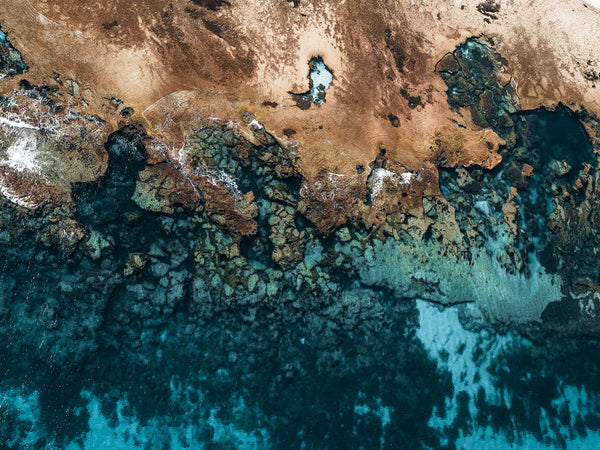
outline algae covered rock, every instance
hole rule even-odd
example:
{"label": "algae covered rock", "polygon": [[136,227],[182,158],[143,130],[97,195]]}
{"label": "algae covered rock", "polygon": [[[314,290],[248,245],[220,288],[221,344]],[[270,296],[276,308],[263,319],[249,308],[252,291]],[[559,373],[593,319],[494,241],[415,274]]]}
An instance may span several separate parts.
{"label": "algae covered rock", "polygon": [[334,305],[329,308],[329,314],[334,318],[346,329],[350,330],[362,323],[376,325],[380,323],[385,314],[384,310],[379,300],[380,296],[374,291],[367,289],[350,289],[342,292],[341,297]]}
{"label": "algae covered rock", "polygon": [[149,259],[148,255],[140,253],[131,254],[125,264],[123,272],[125,276],[130,276],[139,271],[143,269],[146,265]]}
{"label": "algae covered rock", "polygon": [[201,199],[200,194],[191,182],[186,179],[183,175],[170,165],[165,163],[149,166],[139,173],[134,193],[132,199],[140,208],[154,212],[173,213],[177,204],[192,208],[198,205]]}
{"label": "algae covered rock", "polygon": [[98,231],[92,230],[90,233],[88,238],[83,247],[89,253],[91,258],[95,260],[99,259],[103,250],[111,245],[109,241],[102,236]]}

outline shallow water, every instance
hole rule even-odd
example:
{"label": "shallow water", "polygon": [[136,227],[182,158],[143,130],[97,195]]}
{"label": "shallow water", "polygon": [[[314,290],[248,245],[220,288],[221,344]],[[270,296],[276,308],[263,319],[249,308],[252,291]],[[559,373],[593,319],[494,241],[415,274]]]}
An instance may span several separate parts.
{"label": "shallow water", "polygon": [[[0,301],[4,338],[0,350],[0,441],[8,448],[348,448],[543,448],[578,448],[595,446],[599,440],[600,346],[595,340],[536,335],[537,341],[499,326],[468,303],[444,309],[426,301],[401,299],[376,284],[367,289],[353,273],[330,273],[343,297],[286,289],[259,306],[248,292],[248,304],[227,305],[226,298],[211,289],[215,269],[207,262],[198,265],[195,254],[200,242],[228,243],[226,236],[183,209],[171,215],[141,211],[131,199],[137,172],[144,167],[145,152],[134,136],[116,134],[107,144],[112,166],[100,181],[73,186],[79,220],[107,242],[95,252],[62,252],[23,229],[19,238],[1,232]],[[306,251],[305,264],[316,265],[321,253],[338,245],[334,238],[315,240]],[[148,256],[145,268],[126,277],[122,271],[132,253]],[[250,252],[258,272],[274,269],[268,251]],[[359,309],[374,308],[364,323],[350,314]],[[7,222],[27,220],[5,210],[1,219]],[[339,319],[354,321],[340,327]]]}
{"label": "shallow water", "polygon": [[[291,363],[305,368],[303,372],[281,377],[287,350],[280,344],[278,354],[253,352],[252,368],[236,367],[247,362],[247,346],[236,347],[237,362],[230,355],[222,360],[210,358],[224,351],[225,343],[204,347],[204,354],[188,355],[193,367],[178,367],[184,355],[164,355],[170,349],[168,332],[156,346],[156,360],[146,362],[144,368],[128,370],[118,356],[99,351],[84,367],[64,367],[47,376],[5,378],[0,392],[1,436],[8,448],[87,448],[228,448],[341,448],[351,442],[366,448],[386,448],[406,445],[415,448],[594,448],[600,441],[597,365],[599,346],[594,342],[573,342],[571,352],[551,355],[552,349],[514,333],[498,334],[486,329],[464,329],[458,315],[476,313],[467,307],[440,308],[417,300],[417,321],[390,334],[396,341],[386,344],[388,356],[396,365],[377,364],[364,367],[353,356],[357,338],[348,336],[338,342],[337,371],[313,365],[319,352],[308,343],[296,342],[303,348]],[[214,323],[214,332],[225,332]]]}
{"label": "shallow water", "polygon": [[[329,68],[325,64],[322,58],[320,57],[311,59],[311,69],[309,72],[309,76],[311,83],[310,96],[312,97],[312,101],[317,104],[322,104],[325,100],[324,92],[330,87],[333,80],[333,75]],[[323,93],[323,98],[319,97],[319,93]]]}

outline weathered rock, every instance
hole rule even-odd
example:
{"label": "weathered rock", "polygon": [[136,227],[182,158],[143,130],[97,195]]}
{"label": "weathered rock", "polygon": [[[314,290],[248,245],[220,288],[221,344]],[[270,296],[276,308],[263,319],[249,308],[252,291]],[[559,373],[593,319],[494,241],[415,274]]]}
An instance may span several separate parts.
{"label": "weathered rock", "polygon": [[143,254],[139,253],[131,254],[126,262],[124,267],[123,272],[125,276],[130,276],[139,271],[143,269],[146,265],[149,259],[148,255]]}
{"label": "weathered rock", "polygon": [[504,221],[509,228],[511,233],[515,236],[518,234],[518,226],[516,222],[515,222],[519,209],[518,205],[515,204],[514,200],[518,195],[517,188],[511,187],[509,196],[507,202],[502,205],[502,210]]}
{"label": "weathered rock", "polygon": [[156,165],[150,166],[140,172],[135,192],[132,198],[140,207],[147,210],[156,212],[173,213],[177,204],[192,209],[200,204],[201,199],[201,195],[191,182],[172,166],[166,163],[161,163]]}

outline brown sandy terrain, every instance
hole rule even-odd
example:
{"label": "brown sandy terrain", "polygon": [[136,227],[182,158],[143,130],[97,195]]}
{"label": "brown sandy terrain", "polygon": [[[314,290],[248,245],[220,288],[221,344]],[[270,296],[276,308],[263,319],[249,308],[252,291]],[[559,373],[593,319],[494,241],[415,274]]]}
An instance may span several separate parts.
{"label": "brown sandy terrain", "polygon": [[[213,116],[240,121],[244,112],[250,112],[285,145],[284,128],[296,131],[291,137],[299,142],[301,171],[309,183],[324,172],[346,176],[364,185],[369,170],[357,176],[356,165],[368,166],[384,147],[391,162],[414,173],[424,167],[435,172],[436,139],[459,139],[463,146],[452,162],[465,165],[478,164],[491,168],[501,160],[496,151],[501,141],[491,130],[478,129],[467,113],[451,110],[447,103],[444,83],[434,70],[437,62],[469,37],[484,34],[492,39],[506,61],[504,79],[512,81],[525,109],[562,102],[600,112],[600,89],[593,77],[600,69],[597,52],[600,47],[600,13],[580,0],[501,1],[484,4],[478,0],[423,0],[383,1],[367,0],[297,1],[271,0],[90,0],[83,2],[56,0],[3,0],[0,4],[0,24],[30,69],[26,75],[0,83],[5,93],[23,77],[35,84],[51,83],[56,72],[62,81],[77,80],[79,95],[88,106],[84,113],[100,115],[115,129],[118,125],[113,112],[106,108],[107,99],[117,98],[135,109],[134,118],[146,125],[149,135],[171,147],[179,145],[186,134],[182,131],[195,116]],[[335,75],[324,104],[300,110],[290,94],[308,91],[308,60],[319,55]],[[437,193],[437,177],[431,177],[428,189]],[[178,118],[165,117],[172,110],[179,111]],[[175,120],[167,130],[161,124]]]}

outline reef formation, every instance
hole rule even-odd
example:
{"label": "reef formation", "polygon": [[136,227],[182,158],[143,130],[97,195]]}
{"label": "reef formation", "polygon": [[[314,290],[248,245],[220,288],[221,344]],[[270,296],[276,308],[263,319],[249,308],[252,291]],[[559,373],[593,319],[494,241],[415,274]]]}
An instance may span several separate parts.
{"label": "reef formation", "polygon": [[[334,2],[318,7],[309,2],[206,3],[173,2],[166,6],[147,1],[127,6],[136,16],[125,14],[119,2],[101,7],[42,2],[22,5],[23,14],[15,18],[10,1],[1,6],[3,34],[2,66],[4,93],[1,115],[3,164],[0,175],[4,200],[18,207],[12,213],[43,224],[36,233],[72,252],[114,239],[97,231],[83,219],[92,214],[115,216],[125,194],[142,210],[170,215],[180,211],[223,234],[216,251],[226,253],[216,266],[215,286],[228,298],[249,285],[259,292],[285,292],[286,276],[295,289],[319,287],[320,275],[313,272],[322,260],[325,275],[341,272],[365,285],[389,288],[399,298],[426,298],[443,303],[474,301],[494,319],[519,322],[559,322],[561,327],[595,333],[598,302],[595,255],[597,94],[594,60],[579,61],[582,31],[570,30],[575,19],[593,27],[593,17],[580,4],[555,24],[571,34],[558,45],[553,36],[521,28],[510,9],[466,4],[443,8],[433,2],[411,9],[396,5],[350,8]],[[546,141],[540,129],[562,127],[572,139],[561,143]],[[109,142],[125,135],[142,146],[132,154]],[[521,9],[529,21],[549,11],[549,2]],[[90,204],[82,205],[89,197],[85,183],[108,190]],[[305,260],[315,245],[324,249],[314,262]],[[355,26],[345,19],[350,13],[361,19]],[[131,194],[124,186],[136,182]],[[284,274],[273,279],[269,271]],[[423,34],[425,26],[436,32]]]}
{"label": "reef formation", "polygon": [[[81,2],[4,0],[0,6],[0,243],[2,254],[0,312],[7,353],[25,356],[4,372],[8,379],[42,360],[54,367],[86,365],[92,356],[104,352],[134,368],[122,378],[138,376],[167,334],[175,356],[163,356],[176,373],[183,354],[218,343],[224,354],[205,356],[208,366],[244,361],[237,376],[258,391],[256,352],[283,337],[287,346],[278,382],[305,376],[298,336],[311,344],[312,370],[347,377],[382,363],[392,341],[410,347],[397,333],[396,323],[413,321],[416,298],[446,305],[473,303],[478,326],[499,331],[512,327],[537,339],[546,336],[596,336],[600,333],[599,184],[598,164],[600,100],[598,62],[588,48],[600,48],[597,11],[577,1],[520,4],[423,0],[408,7],[405,2],[219,1],[95,1]],[[336,348],[349,335],[355,340],[353,369],[346,369]],[[400,357],[385,362],[386,368],[411,365]],[[418,413],[430,417],[434,399]],[[408,381],[395,379],[387,388],[407,386]],[[530,25],[543,19],[553,24],[542,29]],[[215,329],[229,330],[230,338],[212,335]],[[420,303],[422,314],[436,315]],[[110,373],[108,362],[99,372]]]}

